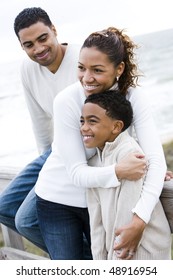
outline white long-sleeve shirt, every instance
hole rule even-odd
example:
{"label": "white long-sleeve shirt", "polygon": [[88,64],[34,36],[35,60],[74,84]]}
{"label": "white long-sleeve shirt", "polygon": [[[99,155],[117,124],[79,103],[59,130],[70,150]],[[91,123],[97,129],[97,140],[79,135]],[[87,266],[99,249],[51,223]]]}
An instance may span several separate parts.
{"label": "white long-sleeve shirt", "polygon": [[[81,111],[85,98],[84,91],[79,81],[64,90],[55,98],[54,105],[54,139],[52,147],[52,152],[41,170],[36,186],[35,190],[38,195],[45,200],[73,206],[83,207],[87,207],[85,188],[100,187],[110,188],[118,186],[119,182],[115,174],[115,165],[104,167],[91,167],[87,165],[87,160],[95,153],[95,149],[86,149],[83,144],[82,138],[80,132],[80,121]],[[144,152],[149,164],[149,168],[144,185],[141,197],[133,211],[146,222],[148,222],[152,212],[159,198],[163,186],[166,169],[166,165],[163,150],[147,103],[144,94],[138,89],[131,89],[127,95],[127,99],[131,102],[133,109],[134,116],[133,123],[129,130],[130,135],[134,126],[137,138],[141,147]]]}
{"label": "white long-sleeve shirt", "polygon": [[32,121],[32,125],[38,149],[40,154],[46,151],[51,146],[53,139],[53,102],[56,95],[65,88],[71,84],[77,81],[77,69],[80,47],[81,46],[75,45],[67,45],[66,51],[60,66],[55,74],[51,72],[44,66],[42,66],[28,58],[24,60],[23,64],[21,68],[21,73],[22,83],[24,88],[24,92],[26,101]]}

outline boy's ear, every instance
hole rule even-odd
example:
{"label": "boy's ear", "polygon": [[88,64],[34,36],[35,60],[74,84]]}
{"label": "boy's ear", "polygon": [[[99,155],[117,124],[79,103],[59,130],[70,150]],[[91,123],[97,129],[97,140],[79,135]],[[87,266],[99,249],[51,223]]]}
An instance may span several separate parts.
{"label": "boy's ear", "polygon": [[117,134],[121,133],[122,129],[123,129],[124,125],[123,121],[119,120],[116,120],[114,123],[114,127],[112,131],[113,134]]}

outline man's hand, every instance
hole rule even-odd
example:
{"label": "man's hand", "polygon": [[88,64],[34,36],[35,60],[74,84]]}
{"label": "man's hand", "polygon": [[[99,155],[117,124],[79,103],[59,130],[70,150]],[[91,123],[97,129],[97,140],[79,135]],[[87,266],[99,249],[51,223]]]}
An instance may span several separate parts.
{"label": "man's hand", "polygon": [[165,181],[171,181],[169,180],[173,179],[173,172],[171,171],[167,171],[165,177]]}

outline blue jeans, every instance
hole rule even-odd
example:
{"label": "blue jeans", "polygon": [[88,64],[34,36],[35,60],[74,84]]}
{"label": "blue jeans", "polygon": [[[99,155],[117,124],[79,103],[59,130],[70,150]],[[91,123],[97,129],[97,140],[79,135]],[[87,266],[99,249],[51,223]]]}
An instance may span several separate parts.
{"label": "blue jeans", "polygon": [[[47,201],[37,196],[36,197],[36,201],[37,211],[40,229],[51,259],[58,260],[81,260],[85,259],[85,252],[83,242],[83,237],[86,238],[85,242],[88,243],[88,248],[90,248],[90,235],[89,216],[87,208],[82,208],[69,206],[57,203]],[[88,259],[92,259],[91,250],[90,250],[88,255]]]}
{"label": "blue jeans", "polygon": [[38,178],[39,173],[47,158],[51,152],[49,149],[46,153],[37,158],[25,167],[0,195],[0,222],[15,231],[19,233],[30,241],[34,244],[39,247],[45,251],[47,250],[42,237],[39,229],[36,208],[36,199],[35,194],[34,187]]}

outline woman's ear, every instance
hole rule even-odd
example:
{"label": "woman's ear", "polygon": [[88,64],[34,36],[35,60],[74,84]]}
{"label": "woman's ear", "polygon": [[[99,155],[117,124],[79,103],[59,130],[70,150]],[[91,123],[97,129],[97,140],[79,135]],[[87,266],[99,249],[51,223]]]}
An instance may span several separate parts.
{"label": "woman's ear", "polygon": [[112,131],[113,134],[117,134],[121,133],[122,129],[123,129],[124,125],[123,121],[119,120],[115,120],[114,125],[114,127]]}
{"label": "woman's ear", "polygon": [[122,61],[117,67],[117,76],[120,77],[124,71],[125,67],[125,63]]}

